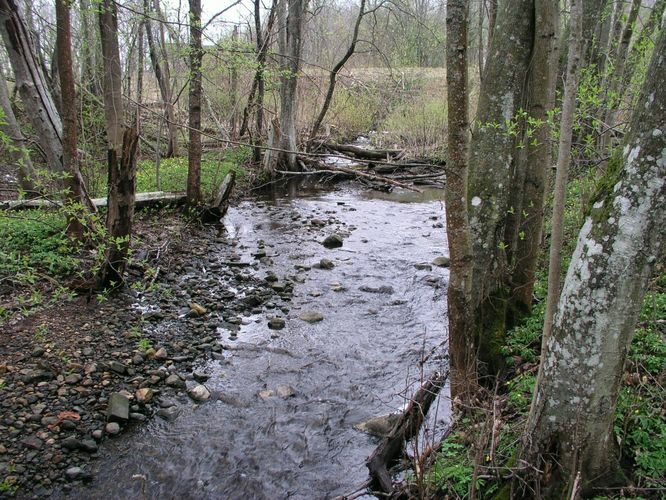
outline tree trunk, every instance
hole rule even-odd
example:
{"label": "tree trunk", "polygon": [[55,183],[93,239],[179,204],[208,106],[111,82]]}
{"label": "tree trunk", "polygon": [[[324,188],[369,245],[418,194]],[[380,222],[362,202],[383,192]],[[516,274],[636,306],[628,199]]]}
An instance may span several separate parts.
{"label": "tree trunk", "polygon": [[298,171],[299,167],[296,161],[297,137],[296,115],[298,106],[297,92],[299,73],[301,65],[302,31],[307,0],[279,0],[278,7],[278,16],[280,23],[278,41],[280,56],[280,109],[279,118],[281,131],[277,145],[280,150],[277,155],[277,166],[289,171]]}
{"label": "tree trunk", "polygon": [[201,133],[201,110],[202,76],[201,71],[203,54],[201,24],[201,0],[189,0],[190,10],[190,74],[189,97],[189,135],[188,158],[187,198],[189,204],[194,205],[201,203],[201,189],[200,185],[202,148]]}
{"label": "tree trunk", "polygon": [[[11,138],[14,144],[8,146],[9,152],[13,161],[16,165],[18,170],[18,179],[20,187],[28,198],[38,195],[34,182],[35,172],[26,144],[26,140],[19,126],[12,107],[5,79],[4,81],[0,82],[0,107],[5,115],[0,122],[0,130],[10,138]],[[0,65],[0,77],[4,78],[4,70]]]}
{"label": "tree trunk", "polygon": [[[630,53],[627,57],[625,65],[622,83],[620,87],[623,96],[626,93],[631,83],[631,79],[635,72],[636,66],[642,62],[646,52],[647,42],[652,36],[655,30],[660,28],[661,23],[666,5],[666,0],[657,0],[654,5],[652,10],[640,33],[631,47]],[[622,96],[619,96],[620,101]]]}
{"label": "tree trunk", "polygon": [[[145,23],[146,34],[152,66],[160,90],[160,94],[163,102],[169,137],[167,151],[165,156],[169,158],[178,155],[177,131],[174,107],[172,99],[170,70],[167,57],[162,57],[165,53],[165,49],[161,46],[161,41],[156,41],[153,33],[151,20],[147,19]],[[151,13],[150,0],[144,0],[144,8],[146,13]]]}
{"label": "tree trunk", "polygon": [[141,116],[143,96],[143,88],[144,66],[145,54],[144,31],[145,19],[142,19],[139,23],[137,38],[137,50],[138,54],[137,61],[136,99],[136,108],[134,124],[138,134],[141,134]]}
{"label": "tree trunk", "polygon": [[136,150],[138,142],[138,135],[135,128],[128,128],[123,132],[122,122],[123,118],[122,81],[118,39],[118,30],[116,4],[113,0],[103,0],[99,12],[99,20],[104,68],[104,98],[108,148],[108,204],[106,224],[110,239],[105,261],[99,273],[97,287],[101,289],[121,285],[130,247],[134,209],[136,161]]}
{"label": "tree trunk", "polygon": [[516,113],[525,103],[524,91],[534,36],[533,16],[534,0],[505,0],[500,2],[496,26],[480,92],[476,121],[477,125],[473,131],[470,149],[468,201],[473,253],[472,303],[473,303],[480,360],[488,365],[488,369],[494,373],[501,362],[499,350],[504,334],[504,322],[507,294],[505,287],[507,271],[504,236],[506,218],[512,186],[510,181],[514,167],[516,140],[514,136]]}
{"label": "tree trunk", "polygon": [[520,199],[513,203],[513,212],[508,216],[506,241],[511,253],[509,260],[512,270],[511,283],[511,302],[509,324],[531,311],[534,285],[538,260],[541,252],[546,188],[552,159],[551,130],[548,121],[555,104],[555,93],[559,53],[559,4],[550,0],[535,0],[535,37],[528,79],[527,130],[523,139],[524,168],[516,167],[524,173],[519,180],[514,177],[513,184],[523,188],[514,190]]}
{"label": "tree trunk", "polygon": [[467,37],[468,0],[449,0],[447,7],[447,69],[448,140],[449,166],[446,177],[447,185],[445,202],[447,231],[450,259],[450,276],[448,294],[449,349],[452,369],[451,396],[465,398],[473,393],[477,382],[476,363],[476,346],[474,335],[471,300],[472,290],[472,253],[468,213],[467,190],[469,143]]}
{"label": "tree trunk", "polygon": [[261,148],[259,147],[263,130],[264,113],[263,105],[265,90],[264,73],[266,60],[273,26],[276,15],[277,5],[278,0],[273,0],[266,24],[265,34],[262,34],[261,19],[261,0],[254,0],[254,14],[256,37],[257,63],[257,67],[250,92],[248,98],[247,104],[243,112],[243,117],[240,129],[239,136],[244,136],[248,131],[249,118],[251,109],[255,109],[255,130],[253,134],[253,141],[255,145],[253,149],[253,160],[258,164],[261,159]]}
{"label": "tree trunk", "polygon": [[559,294],[560,282],[564,216],[568,171],[571,155],[573,124],[578,86],[578,76],[580,68],[582,49],[582,0],[573,0],[571,6],[571,24],[565,89],[562,106],[553,208],[551,238],[549,258],[548,291],[544,321],[542,344],[542,360],[546,354],[545,349],[551,332],[553,319]]}
{"label": "tree trunk", "polygon": [[[231,114],[229,121],[229,125],[230,135],[232,139],[237,139],[238,135],[238,117],[239,97],[238,93],[239,79],[238,63],[234,60],[230,64],[230,92]],[[232,50],[239,50],[239,25],[234,25],[234,29],[232,33]]]}
{"label": "tree trunk", "polygon": [[35,53],[28,30],[21,18],[16,0],[0,0],[0,28],[15,77],[18,90],[26,109],[26,113],[34,128],[37,136],[37,140],[46,158],[47,166],[51,171],[62,172],[62,123],[48,86],[46,79]]}
{"label": "tree trunk", "polygon": [[75,82],[73,70],[71,44],[71,26],[69,6],[65,0],[56,0],[56,48],[58,56],[63,115],[63,167],[66,174],[65,182],[66,192],[65,196],[68,206],[68,225],[67,230],[70,235],[80,240],[84,237],[85,226],[83,218],[86,211],[96,211],[95,207],[88,195],[79,168],[77,142],[77,112]]}
{"label": "tree trunk", "polygon": [[347,51],[334,67],[329,76],[329,83],[324,102],[311,130],[310,135],[310,141],[314,140],[327,113],[331,103],[335,88],[337,77],[339,72],[355,52],[358,39],[360,25],[365,13],[365,0],[361,0],[359,11],[355,24],[350,45]]}
{"label": "tree trunk", "polygon": [[608,82],[606,109],[603,126],[605,130],[602,135],[601,147],[605,149],[610,143],[610,132],[615,124],[615,118],[620,101],[619,96],[623,95],[624,89],[621,87],[624,82],[624,70],[627,59],[628,50],[632,37],[639,10],[641,5],[641,0],[633,0],[632,6],[626,23],[616,52],[613,58],[613,72]]}
{"label": "tree trunk", "polygon": [[655,265],[663,256],[666,219],[666,146],[663,118],[666,113],[666,35],[661,31],[639,100],[634,111],[622,159],[607,172],[606,189],[597,196],[591,212],[579,234],[578,241],[564,284],[542,368],[539,375],[523,444],[522,459],[540,470],[554,470],[552,488],[559,491],[579,473],[584,486],[597,481],[607,485],[613,484],[617,470],[616,442],[613,433],[616,406],[626,354],[629,349],[646,286]]}

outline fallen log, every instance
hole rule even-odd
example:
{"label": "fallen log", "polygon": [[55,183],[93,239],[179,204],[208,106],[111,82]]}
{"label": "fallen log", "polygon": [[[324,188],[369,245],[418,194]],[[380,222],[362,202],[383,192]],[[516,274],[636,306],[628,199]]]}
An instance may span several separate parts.
{"label": "fallen log", "polygon": [[366,462],[372,483],[372,488],[389,495],[394,491],[393,484],[389,469],[402,454],[405,443],[417,436],[430,407],[436,398],[448,377],[448,370],[435,372],[419,389],[391,431],[381,442]]}
{"label": "fallen log", "polygon": [[350,145],[343,145],[316,141],[315,144],[330,151],[348,154],[358,159],[369,160],[378,160],[397,159],[402,157],[405,153],[405,151],[401,149],[385,149],[381,150],[373,149],[366,149],[361,147]]}
{"label": "fallen log", "polygon": [[212,204],[203,208],[201,212],[201,220],[205,223],[218,223],[225,215],[229,207],[229,202],[232,191],[235,184],[235,171],[231,170],[225,177]]}
{"label": "fallen log", "polygon": [[[149,192],[136,194],[135,201],[135,208],[142,208],[147,206],[180,204],[184,202],[186,198],[184,194],[179,192],[160,192]],[[36,208],[58,208],[63,206],[62,201],[43,198],[38,199],[22,200],[16,200],[0,202],[0,209],[11,210],[18,210]],[[98,208],[107,206],[107,198],[96,198],[91,200],[94,205]]]}

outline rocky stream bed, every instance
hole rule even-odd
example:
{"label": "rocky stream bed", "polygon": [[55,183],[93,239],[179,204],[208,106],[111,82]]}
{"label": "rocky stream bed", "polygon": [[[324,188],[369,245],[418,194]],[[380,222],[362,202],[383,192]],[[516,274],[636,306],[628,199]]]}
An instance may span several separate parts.
{"label": "rocky stream bed", "polygon": [[[441,192],[370,195],[348,188],[306,197],[244,202],[231,209],[225,220],[226,231],[208,227],[188,230],[181,249],[145,291],[130,290],[99,304],[81,299],[8,327],[2,336],[0,363],[0,496],[79,498],[325,498],[350,492],[367,478],[364,462],[377,440],[353,428],[371,417],[399,411],[429,369],[445,364],[445,293],[448,276]],[[449,404],[442,399],[435,420],[447,421]],[[41,320],[59,334],[51,337]]]}

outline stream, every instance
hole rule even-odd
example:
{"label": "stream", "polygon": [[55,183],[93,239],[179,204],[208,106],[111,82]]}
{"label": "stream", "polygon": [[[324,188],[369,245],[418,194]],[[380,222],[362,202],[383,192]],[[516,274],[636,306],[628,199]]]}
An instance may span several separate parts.
{"label": "stream", "polygon": [[[288,310],[270,303],[244,317],[236,331],[217,329],[223,354],[199,367],[210,377],[205,383],[214,397],[199,406],[186,397],[178,399],[173,419],[155,418],[116,439],[108,440],[94,470],[95,481],[70,493],[75,498],[330,498],[355,491],[368,477],[365,461],[379,440],[352,427],[372,417],[401,411],[408,397],[418,389],[422,379],[445,364],[445,316],[448,269],[430,264],[436,257],[448,255],[441,191],[385,193],[368,192],[344,185],[333,191],[244,202],[230,210],[225,219],[226,241],[220,243],[220,254],[233,250],[240,261],[255,263],[246,270],[264,278],[268,273],[291,277],[295,284]],[[433,409],[436,427],[445,427],[450,414],[449,402],[444,396]],[[341,248],[325,249],[321,240],[335,231],[345,238]],[[283,330],[268,329],[268,317],[281,314],[287,322]],[[323,320],[311,323],[298,318],[305,311],[321,313]],[[319,268],[320,259],[330,259],[333,269]],[[257,262],[257,248],[263,248],[267,255]],[[421,368],[418,362],[431,351],[435,351]]]}

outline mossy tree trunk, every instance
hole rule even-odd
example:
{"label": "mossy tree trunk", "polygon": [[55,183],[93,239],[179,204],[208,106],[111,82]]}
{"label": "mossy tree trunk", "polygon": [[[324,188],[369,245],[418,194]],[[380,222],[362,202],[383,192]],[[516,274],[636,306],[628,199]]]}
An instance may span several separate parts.
{"label": "mossy tree trunk", "polygon": [[[522,459],[541,470],[553,470],[555,474],[549,475],[552,484],[540,486],[560,491],[579,474],[584,488],[597,480],[610,485],[617,471],[617,445],[613,432],[616,406],[626,354],[629,349],[644,293],[655,264],[663,257],[666,220],[666,137],[663,119],[666,113],[666,35],[661,31],[641,94],[632,118],[621,162],[607,172],[606,189],[596,196],[591,212],[579,234],[578,241],[566,278],[539,377],[526,429]],[[549,478],[531,478],[538,483]]]}

